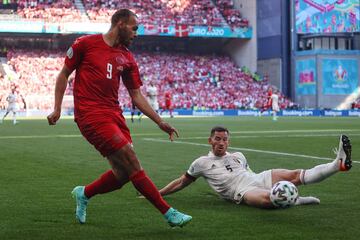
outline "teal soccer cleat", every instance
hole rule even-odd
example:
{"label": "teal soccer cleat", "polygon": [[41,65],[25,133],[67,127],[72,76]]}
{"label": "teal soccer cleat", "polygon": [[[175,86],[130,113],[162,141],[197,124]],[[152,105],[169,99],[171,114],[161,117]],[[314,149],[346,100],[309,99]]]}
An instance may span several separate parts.
{"label": "teal soccer cleat", "polygon": [[76,200],[76,219],[80,222],[78,223],[84,224],[86,220],[86,210],[88,202],[88,198],[85,196],[84,191],[85,187],[83,186],[78,186],[76,187],[75,187],[71,193],[72,193],[73,198],[77,199]]}
{"label": "teal soccer cleat", "polygon": [[182,227],[186,225],[187,223],[191,221],[192,217],[188,215],[182,213],[173,208],[170,208],[164,215],[164,216],[168,223],[171,227]]}

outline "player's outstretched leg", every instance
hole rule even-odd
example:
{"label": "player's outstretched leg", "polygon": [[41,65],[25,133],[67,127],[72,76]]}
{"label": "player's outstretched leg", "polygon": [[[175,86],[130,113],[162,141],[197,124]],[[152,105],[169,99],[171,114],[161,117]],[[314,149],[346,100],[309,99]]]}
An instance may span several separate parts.
{"label": "player's outstretched leg", "polygon": [[73,197],[76,199],[76,219],[82,224],[84,224],[86,220],[86,209],[88,201],[88,198],[85,196],[84,191],[85,187],[83,186],[78,186],[74,188],[72,192]]}
{"label": "player's outstretched leg", "polygon": [[319,182],[340,171],[349,171],[352,165],[351,156],[351,145],[350,141],[348,137],[344,135],[340,135],[339,147],[336,152],[337,156],[336,156],[335,160],[329,163],[316,166],[312,169],[302,170],[300,174],[300,181],[304,184],[310,184]]}
{"label": "player's outstretched leg", "polygon": [[337,160],[340,161],[340,166],[339,164],[340,171],[346,171],[350,170],[352,166],[351,155],[351,146],[350,139],[345,135],[341,135],[340,137],[339,146],[337,152]]}
{"label": "player's outstretched leg", "polygon": [[306,197],[299,196],[296,201],[295,204],[296,205],[305,205],[320,204],[320,199],[319,199],[315,197],[310,196]]}
{"label": "player's outstretched leg", "polygon": [[183,213],[180,212],[173,208],[170,208],[164,215],[164,216],[168,223],[171,227],[182,227],[186,225],[187,223],[191,221],[192,217]]}

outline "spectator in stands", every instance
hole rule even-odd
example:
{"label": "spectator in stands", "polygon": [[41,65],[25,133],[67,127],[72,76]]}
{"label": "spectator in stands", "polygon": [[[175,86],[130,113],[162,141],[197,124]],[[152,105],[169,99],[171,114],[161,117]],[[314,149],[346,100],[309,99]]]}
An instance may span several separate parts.
{"label": "spectator in stands", "polygon": [[[212,55],[210,56],[204,55],[202,56],[190,54],[142,52],[134,54],[140,66],[140,71],[145,79],[151,79],[158,88],[158,99],[161,104],[165,102],[165,92],[169,91],[173,92],[172,101],[173,108],[187,108],[189,109],[198,104],[210,109],[229,108],[241,108],[246,109],[265,105],[267,100],[267,89],[270,87],[268,78],[259,82],[253,81],[252,74],[247,68],[243,71],[237,67],[233,61],[228,57]],[[24,97],[26,96],[28,109],[35,109],[50,110],[52,105],[51,99],[51,95],[54,91],[54,85],[53,81],[63,61],[63,56],[60,52],[41,50],[28,51],[22,50],[11,50],[7,52],[8,63],[18,75],[10,80],[6,77],[0,83],[0,95],[7,96],[7,90],[15,79],[18,84]],[[127,93],[123,87],[120,91],[120,103],[131,108],[131,103],[127,97]],[[280,94],[279,98],[280,102],[286,108],[293,103]],[[71,75],[65,95],[72,95],[73,84]],[[202,81],[199,80],[198,75],[199,71],[205,74]],[[219,76],[216,86],[214,83],[214,78],[210,76]],[[3,97],[2,104],[6,104]]]}

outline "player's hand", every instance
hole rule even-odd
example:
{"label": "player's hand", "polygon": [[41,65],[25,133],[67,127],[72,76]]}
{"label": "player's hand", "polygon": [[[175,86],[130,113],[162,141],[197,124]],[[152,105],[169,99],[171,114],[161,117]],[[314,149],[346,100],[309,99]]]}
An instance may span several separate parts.
{"label": "player's hand", "polygon": [[158,124],[158,125],[160,129],[169,134],[169,138],[172,142],[173,141],[175,136],[178,137],[179,137],[178,131],[168,123],[163,121]]}
{"label": "player's hand", "polygon": [[51,125],[55,125],[59,118],[60,118],[61,112],[59,111],[54,110],[52,113],[47,116],[48,124]]}

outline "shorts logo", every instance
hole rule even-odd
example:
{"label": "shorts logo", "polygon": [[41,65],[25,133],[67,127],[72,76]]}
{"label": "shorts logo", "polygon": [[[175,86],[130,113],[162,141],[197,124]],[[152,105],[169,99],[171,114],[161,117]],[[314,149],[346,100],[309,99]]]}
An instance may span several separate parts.
{"label": "shorts logo", "polygon": [[73,49],[74,48],[70,47],[67,52],[67,54],[66,54],[69,59],[71,59],[73,56]]}

